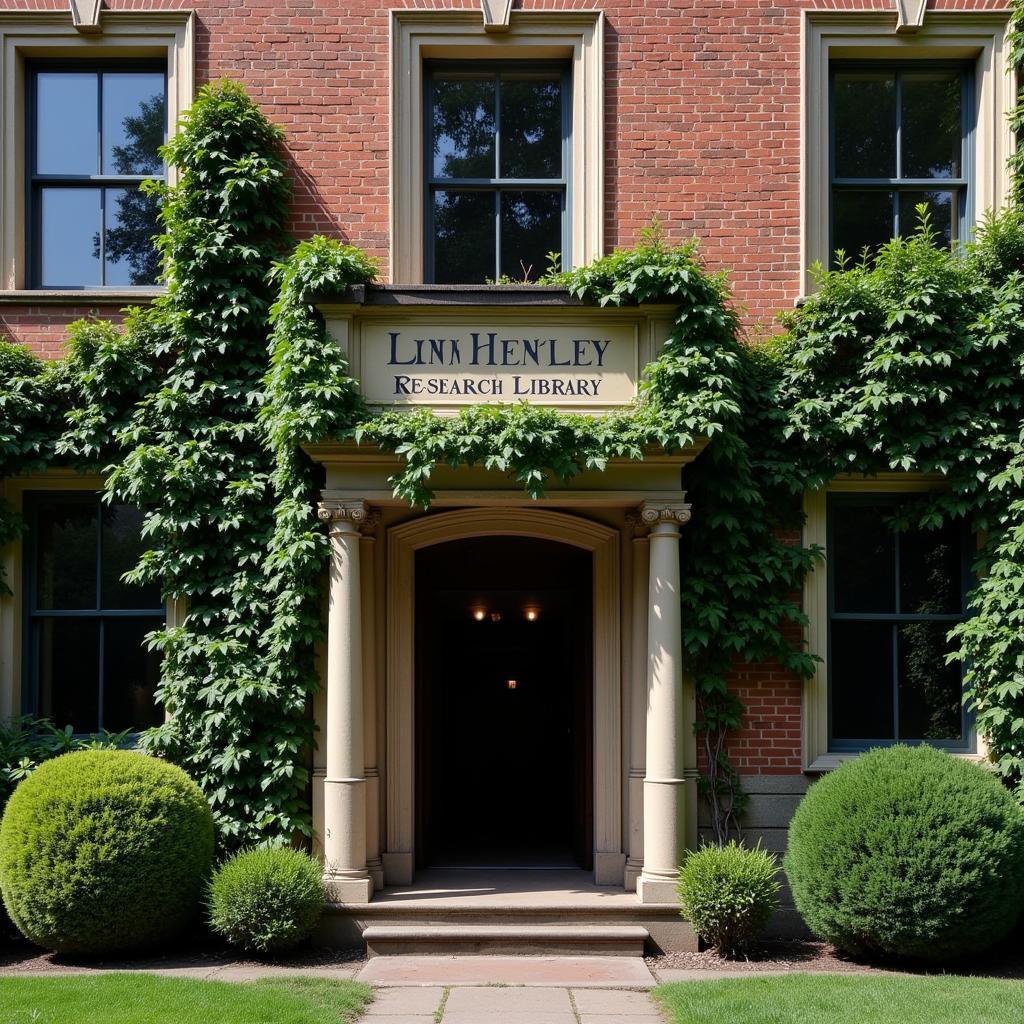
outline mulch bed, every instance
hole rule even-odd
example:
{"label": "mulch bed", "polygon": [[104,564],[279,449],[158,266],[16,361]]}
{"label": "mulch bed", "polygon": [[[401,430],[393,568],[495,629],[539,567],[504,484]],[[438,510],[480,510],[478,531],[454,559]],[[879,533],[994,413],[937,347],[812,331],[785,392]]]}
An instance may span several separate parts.
{"label": "mulch bed", "polygon": [[965,960],[943,966],[918,962],[894,961],[885,964],[861,962],[843,954],[826,942],[810,940],[782,940],[768,941],[751,949],[746,957],[728,958],[710,949],[697,952],[677,952],[646,958],[647,965],[656,973],[661,970],[672,969],[743,972],[829,972],[871,974],[898,973],[931,974],[951,973],[961,975],[1016,979],[1024,979],[1024,953],[1019,935],[1011,935],[1002,946],[971,960]]}
{"label": "mulch bed", "polygon": [[262,960],[231,950],[207,936],[200,935],[158,955],[142,955],[138,957],[100,958],[77,957],[44,952],[21,939],[0,943],[0,973],[74,973],[101,970],[131,969],[156,971],[183,968],[205,968],[210,970],[231,966],[267,966],[293,968],[327,967],[345,964],[356,964],[365,960],[365,953],[361,950],[312,947],[296,951],[286,957]]}

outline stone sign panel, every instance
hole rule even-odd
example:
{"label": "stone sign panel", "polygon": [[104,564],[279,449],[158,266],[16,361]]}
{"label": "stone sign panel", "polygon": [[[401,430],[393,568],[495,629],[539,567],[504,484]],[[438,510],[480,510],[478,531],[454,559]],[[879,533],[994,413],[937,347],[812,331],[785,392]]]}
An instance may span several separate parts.
{"label": "stone sign panel", "polygon": [[635,323],[596,322],[544,323],[534,313],[525,313],[514,320],[442,321],[391,322],[382,318],[360,324],[358,374],[366,400],[373,405],[411,405],[454,406],[525,401],[544,405],[604,408],[629,404],[636,397],[639,366],[637,327]]}

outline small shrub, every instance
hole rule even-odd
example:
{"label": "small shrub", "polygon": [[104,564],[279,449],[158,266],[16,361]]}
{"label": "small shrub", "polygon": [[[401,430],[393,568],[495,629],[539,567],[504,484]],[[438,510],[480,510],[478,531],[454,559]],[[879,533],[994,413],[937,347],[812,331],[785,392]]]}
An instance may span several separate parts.
{"label": "small shrub", "polygon": [[0,892],[12,921],[29,940],[47,949],[66,953],[101,954],[149,947],[170,939],[195,917],[211,866],[214,840],[212,814],[201,791],[180,768],[131,751],[91,750],[66,754],[41,765],[13,791],[0,824]]}
{"label": "small shrub", "polygon": [[683,916],[687,918],[704,941],[728,955],[738,952],[762,930],[777,907],[780,886],[777,880],[778,868],[774,856],[761,848],[748,849],[731,840],[725,847],[706,846],[688,855],[681,869],[677,888]]}
{"label": "small shrub", "polygon": [[210,884],[209,902],[210,922],[213,930],[232,943],[248,951],[263,954],[282,952],[295,946],[309,937],[322,912],[324,897],[321,863],[304,852],[285,848],[257,848],[235,854],[217,870]]}
{"label": "small shrub", "polygon": [[991,773],[977,765],[927,746],[876,749],[848,762],[813,785],[792,819],[785,868],[797,908],[812,931],[855,956],[889,955],[942,960],[983,950],[1004,937],[1015,923],[1024,902],[1024,815],[1010,794]]}

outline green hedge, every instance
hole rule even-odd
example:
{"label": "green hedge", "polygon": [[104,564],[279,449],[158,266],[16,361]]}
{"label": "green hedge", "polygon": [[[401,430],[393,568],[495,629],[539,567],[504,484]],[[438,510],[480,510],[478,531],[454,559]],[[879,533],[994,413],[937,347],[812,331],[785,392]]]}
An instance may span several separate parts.
{"label": "green hedge", "polygon": [[854,955],[890,955],[942,960],[975,953],[1001,940],[1015,924],[1024,903],[1024,813],[998,779],[985,768],[930,747],[899,746],[873,750],[847,763],[812,786],[792,820],[784,865],[796,906],[813,932]]}
{"label": "green hedge", "polygon": [[214,838],[211,811],[202,793],[179,767],[130,751],[85,751],[67,754],[43,764],[17,787],[0,822],[0,892],[12,921],[27,938],[45,948],[61,952],[94,954],[133,950],[153,946],[174,936],[195,917],[212,863]]}
{"label": "green hedge", "polygon": [[320,917],[325,899],[321,864],[304,852],[282,848],[258,848],[236,854],[218,869],[210,885],[210,922],[214,931],[241,948],[263,954],[279,952],[292,948],[308,938]]}

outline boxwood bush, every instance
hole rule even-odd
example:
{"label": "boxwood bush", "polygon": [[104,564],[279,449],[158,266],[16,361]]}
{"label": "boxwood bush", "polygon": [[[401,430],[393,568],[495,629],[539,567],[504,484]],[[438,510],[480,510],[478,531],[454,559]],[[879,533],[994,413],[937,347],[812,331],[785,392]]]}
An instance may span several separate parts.
{"label": "boxwood bush", "polygon": [[777,880],[778,868],[774,856],[760,847],[749,849],[731,840],[725,847],[706,846],[688,855],[681,868],[677,887],[682,913],[705,942],[729,956],[741,951],[765,926],[778,905],[779,884]]}
{"label": "boxwood bush", "polygon": [[204,795],[180,768],[131,751],[96,750],[70,753],[44,763],[20,783],[9,800],[0,827],[0,893],[13,922],[29,940],[47,949],[66,953],[97,954],[140,949],[168,940],[189,923],[197,913],[212,864],[214,840],[212,816]]}
{"label": "boxwood bush", "polygon": [[226,861],[216,872],[210,884],[209,905],[211,928],[231,943],[251,952],[266,954],[282,952],[294,947],[309,937],[321,914],[325,896],[322,881],[322,865],[304,852],[288,848],[264,848],[242,851]]}
{"label": "boxwood bush", "polygon": [[1016,922],[1024,903],[1024,813],[993,774],[978,765],[927,746],[898,746],[871,751],[843,765],[813,785],[792,820],[784,865],[797,908],[812,931],[853,955],[896,956],[943,960],[980,951],[1003,938]]}

